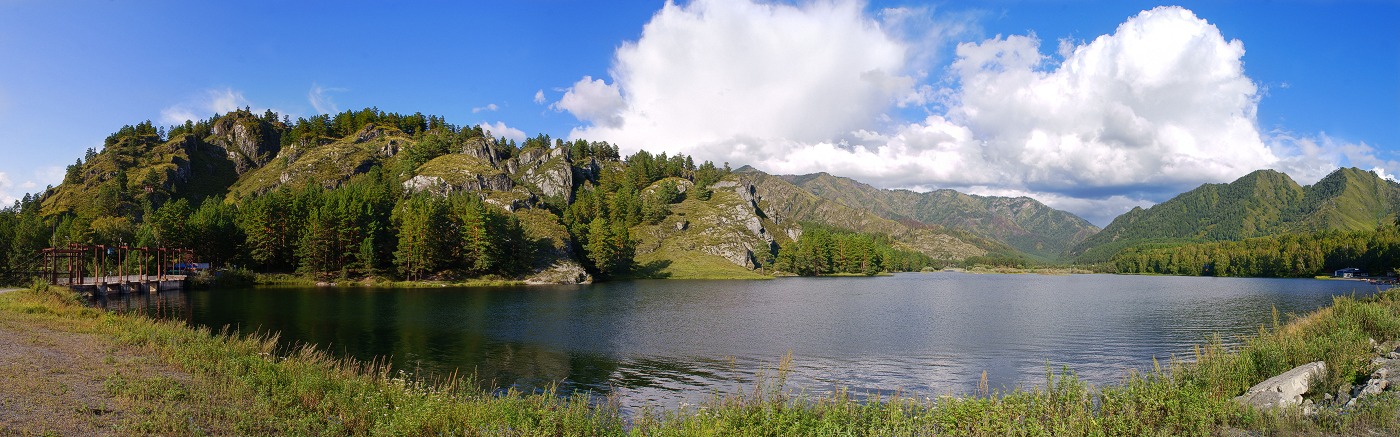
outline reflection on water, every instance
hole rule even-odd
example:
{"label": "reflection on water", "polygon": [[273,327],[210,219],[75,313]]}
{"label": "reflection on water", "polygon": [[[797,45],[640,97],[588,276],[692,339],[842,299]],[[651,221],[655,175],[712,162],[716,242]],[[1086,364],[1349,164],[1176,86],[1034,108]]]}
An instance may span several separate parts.
{"label": "reflection on water", "polygon": [[927,396],[974,391],[983,370],[993,388],[1041,384],[1047,368],[1068,367],[1090,383],[1118,382],[1129,369],[1150,369],[1153,357],[1189,356],[1193,347],[1218,333],[1228,343],[1271,322],[1273,308],[1284,314],[1307,312],[1329,303],[1334,295],[1375,293],[1374,286],[1340,281],[1079,275],[1061,276],[932,273],[870,278],[788,278],[769,281],[635,281],[592,285],[423,289],[259,288],[172,293],[111,300],[99,304],[115,311],[142,310],[211,327],[280,332],[284,342],[313,342],[335,353],[367,360],[382,356],[401,369],[424,372],[473,374],[490,386],[531,390],[557,383],[563,392],[615,393],[625,407],[671,407],[715,394],[751,390],[760,374],[771,373],[782,355],[791,350],[795,359],[788,386],[816,394],[847,386],[855,395],[900,393]]}

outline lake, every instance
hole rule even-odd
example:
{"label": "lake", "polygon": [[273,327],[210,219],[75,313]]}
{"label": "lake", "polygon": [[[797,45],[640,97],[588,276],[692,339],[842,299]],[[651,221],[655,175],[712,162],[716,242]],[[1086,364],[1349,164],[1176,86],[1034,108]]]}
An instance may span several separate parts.
{"label": "lake", "polygon": [[615,395],[626,409],[647,406],[666,408],[700,401],[713,394],[753,389],[758,374],[772,375],[781,357],[790,350],[794,359],[787,387],[820,395],[842,386],[857,396],[899,393],[921,397],[974,392],[984,371],[992,388],[1043,385],[1046,368],[1066,366],[1091,384],[1119,382],[1130,369],[1150,370],[1154,358],[1191,357],[1193,347],[1218,334],[1228,343],[1272,323],[1273,312],[1301,314],[1329,304],[1333,295],[1374,295],[1375,286],[1349,281],[1105,275],[987,275],[941,272],[862,278],[786,278],[764,281],[647,280],[572,286],[383,289],[270,287],[172,293],[103,302],[111,309],[150,311],[206,326],[281,332],[282,341],[315,343],[335,353],[366,360],[387,355],[397,368],[424,373],[475,373],[484,382],[530,390],[558,382],[562,390]]}

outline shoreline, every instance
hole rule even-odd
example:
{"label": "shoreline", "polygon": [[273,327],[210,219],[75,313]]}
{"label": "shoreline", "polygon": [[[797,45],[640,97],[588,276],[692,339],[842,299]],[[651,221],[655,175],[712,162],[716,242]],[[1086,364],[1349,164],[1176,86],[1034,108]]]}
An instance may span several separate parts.
{"label": "shoreline", "polygon": [[[1094,434],[1213,434],[1232,431],[1343,433],[1364,430],[1400,430],[1400,399],[1388,390],[1350,410],[1324,408],[1308,416],[1295,409],[1276,412],[1253,410],[1232,400],[1250,386],[1303,362],[1325,360],[1334,371],[1323,383],[1353,380],[1368,372],[1374,342],[1400,345],[1400,291],[1362,299],[1340,297],[1330,306],[1269,329],[1231,351],[1217,341],[1200,346],[1194,362],[1169,362],[1152,371],[1129,374],[1122,383],[1095,387],[1079,381],[1070,370],[1047,372],[1046,385],[1006,392],[988,390],[968,396],[929,398],[900,397],[855,401],[844,390],[828,396],[808,397],[783,386],[784,369],[793,365],[788,358],[778,364],[775,376],[738,393],[720,394],[699,405],[672,410],[645,410],[629,417],[608,403],[544,393],[494,392],[477,388],[476,381],[459,376],[422,380],[375,363],[335,358],[317,346],[279,347],[275,334],[238,335],[83,307],[68,291],[54,287],[48,291],[0,293],[0,329],[29,348],[97,369],[109,362],[138,362],[156,372],[129,370],[92,374],[102,382],[84,394],[101,399],[56,399],[60,424],[71,428],[44,428],[54,422],[12,417],[27,412],[0,410],[0,427],[25,434],[61,430],[83,433],[183,433],[195,428],[210,433],[255,434],[279,433],[392,434],[512,432],[575,435],[760,433],[764,434],[888,434],[931,433],[994,435],[1009,433]],[[72,376],[58,373],[38,375],[32,391],[5,394],[26,403]],[[0,370],[0,378],[23,380],[35,378],[29,366],[13,366]],[[1328,401],[1316,394],[1308,399],[1325,407]],[[97,407],[82,407],[83,402],[99,402]],[[99,351],[89,355],[71,351]]]}

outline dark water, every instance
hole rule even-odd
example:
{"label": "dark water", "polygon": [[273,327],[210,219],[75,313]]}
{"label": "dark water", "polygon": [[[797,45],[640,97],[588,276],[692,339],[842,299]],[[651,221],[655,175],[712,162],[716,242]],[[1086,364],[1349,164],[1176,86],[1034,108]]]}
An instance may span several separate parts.
{"label": "dark water", "polygon": [[767,281],[635,281],[594,285],[424,289],[262,288],[190,292],[107,302],[108,307],[152,311],[207,326],[280,332],[283,341],[314,342],[334,352],[366,360],[388,355],[395,366],[411,371],[476,373],[482,380],[529,390],[559,381],[563,390],[618,394],[624,406],[671,407],[721,393],[753,388],[755,375],[773,370],[783,354],[791,350],[794,360],[787,386],[815,394],[846,386],[856,394],[893,393],[927,396],[972,392],[985,370],[992,388],[1043,384],[1046,367],[1067,367],[1095,384],[1119,382],[1129,369],[1151,369],[1153,358],[1190,357],[1192,348],[1218,333],[1228,342],[1272,322],[1272,308],[1284,314],[1304,313],[1330,303],[1333,295],[1373,295],[1376,287],[1348,281],[1092,275],[1050,276],[931,273],[869,278],[789,278]]}

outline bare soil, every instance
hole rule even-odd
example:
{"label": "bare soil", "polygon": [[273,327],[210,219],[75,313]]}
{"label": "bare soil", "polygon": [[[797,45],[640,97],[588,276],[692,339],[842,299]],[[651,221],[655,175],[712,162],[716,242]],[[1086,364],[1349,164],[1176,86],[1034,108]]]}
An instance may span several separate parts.
{"label": "bare soil", "polygon": [[156,376],[187,382],[191,375],[124,348],[109,338],[98,334],[66,332],[24,320],[11,314],[0,314],[0,435],[131,435],[128,425],[141,420],[131,400],[114,394],[106,386],[116,374],[139,379]]}

